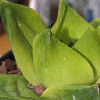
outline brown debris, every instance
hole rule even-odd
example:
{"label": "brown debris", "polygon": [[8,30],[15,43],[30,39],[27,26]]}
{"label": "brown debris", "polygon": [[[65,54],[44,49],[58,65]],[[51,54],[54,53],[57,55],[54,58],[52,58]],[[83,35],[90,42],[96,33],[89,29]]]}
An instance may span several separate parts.
{"label": "brown debris", "polygon": [[0,68],[0,74],[17,74],[21,75],[22,74],[20,70],[18,68],[15,60],[11,61],[13,60],[7,59],[2,63],[2,64]]}
{"label": "brown debris", "polygon": [[37,95],[41,96],[45,90],[45,87],[41,84],[37,86],[33,86],[33,85],[29,83],[26,85],[30,88],[34,90]]}
{"label": "brown debris", "polygon": [[33,84],[28,83],[27,85],[29,88],[34,89],[36,87],[32,85]]}

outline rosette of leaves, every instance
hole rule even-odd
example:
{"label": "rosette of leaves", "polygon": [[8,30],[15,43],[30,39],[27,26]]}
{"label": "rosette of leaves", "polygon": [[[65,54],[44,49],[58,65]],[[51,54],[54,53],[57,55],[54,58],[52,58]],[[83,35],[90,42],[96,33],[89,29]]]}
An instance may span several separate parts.
{"label": "rosette of leaves", "polygon": [[[23,74],[23,76],[4,75],[0,75],[0,98],[3,100],[99,100],[100,98],[99,92],[100,78],[100,28],[99,19],[89,23],[86,21],[75,11],[67,4],[65,0],[60,0],[60,2],[57,21],[54,26],[50,29],[48,29],[45,23],[41,17],[35,11],[30,8],[16,4],[8,2],[4,0],[0,0],[0,15],[2,19],[3,24],[7,34],[14,54],[19,67]],[[35,86],[42,84],[46,89],[42,95],[40,96],[34,93],[34,91],[28,88],[27,85],[28,82]]]}

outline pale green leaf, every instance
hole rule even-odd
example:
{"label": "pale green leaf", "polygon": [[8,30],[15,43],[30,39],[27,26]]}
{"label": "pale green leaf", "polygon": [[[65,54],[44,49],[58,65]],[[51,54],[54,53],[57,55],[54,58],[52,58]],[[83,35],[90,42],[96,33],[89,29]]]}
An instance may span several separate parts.
{"label": "pale green leaf", "polygon": [[70,86],[72,87],[68,86],[70,87],[65,87],[61,88],[63,87],[59,88],[48,88],[41,97],[43,100],[100,100],[100,96],[97,88],[96,87],[98,86],[78,86],[80,87]]}
{"label": "pale green leaf", "polygon": [[91,23],[92,26],[96,29],[100,24],[100,18],[96,18],[98,19],[93,20]]}
{"label": "pale green leaf", "polygon": [[81,38],[81,39],[77,41],[73,47],[73,49],[77,51],[79,53],[86,59],[87,59],[87,60],[91,65],[94,71],[95,76],[95,80],[100,77],[100,29],[96,29],[96,30],[92,32],[92,31],[88,29],[88,30]]}
{"label": "pale green leaf", "polygon": [[14,53],[17,63],[26,79],[31,83],[35,85],[38,84],[38,81],[34,73],[34,67],[32,53],[32,44],[34,36],[37,36],[35,35],[41,32],[47,28],[44,22],[40,16],[33,10],[27,7],[19,5],[13,3],[5,2],[7,1],[3,1],[1,2],[0,3],[0,15],[2,19],[4,26],[5,29],[8,35],[8,37],[10,41],[11,47]]}
{"label": "pale green leaf", "polygon": [[28,83],[23,76],[15,75],[0,75],[0,100],[40,100],[39,96],[36,95],[34,91],[27,86]]}
{"label": "pale green leaf", "polygon": [[33,45],[33,56],[34,60],[35,70],[36,75],[40,82],[42,84],[47,87],[60,87],[64,86],[73,85],[91,84],[94,80],[94,74],[92,70],[92,68],[88,62],[79,54],[77,52],[70,48],[66,45],[62,43],[53,36],[50,31],[46,30],[44,33],[37,35],[38,36],[34,38]]}
{"label": "pale green leaf", "polygon": [[72,8],[67,4],[65,0],[60,0],[61,2],[60,1],[60,6],[59,8],[57,21],[54,26],[53,25],[52,31],[56,36],[58,39],[70,46],[72,46],[77,40],[81,38],[81,37],[86,31],[89,27],[92,29],[92,26],[86,21]]}

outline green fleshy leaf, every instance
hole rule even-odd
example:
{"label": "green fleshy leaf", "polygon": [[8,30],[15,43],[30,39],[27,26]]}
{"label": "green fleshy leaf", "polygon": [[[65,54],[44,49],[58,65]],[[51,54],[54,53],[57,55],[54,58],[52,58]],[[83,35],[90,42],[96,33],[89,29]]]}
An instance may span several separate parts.
{"label": "green fleshy leaf", "polygon": [[[35,36],[40,33],[44,31],[46,28],[47,30],[47,27],[41,16],[36,12],[32,9],[24,6],[8,2],[4,0],[0,3],[0,8],[1,16],[4,24],[5,26],[8,22],[6,21],[7,19],[10,20],[9,17],[13,17],[13,18],[15,22],[13,23],[17,24],[17,25],[19,29],[19,31],[20,29],[27,40],[30,44],[32,47],[32,44],[34,36]],[[10,13],[10,14],[8,17],[7,14]]]}
{"label": "green fleshy leaf", "polygon": [[99,84],[100,86],[100,77],[99,77],[96,83],[97,84]]}
{"label": "green fleshy leaf", "polygon": [[10,41],[11,47],[14,53],[17,63],[26,79],[32,84],[37,85],[38,83],[38,81],[34,73],[34,67],[32,53],[32,46],[34,35],[35,37],[37,33],[38,34],[47,28],[41,17],[33,10],[31,9],[30,8],[15,4],[4,1],[0,2],[0,14],[5,28],[6,32],[8,35]]}
{"label": "green fleshy leaf", "polygon": [[[95,75],[95,81],[100,75],[100,71],[98,66],[100,65],[98,61],[100,60],[99,53],[100,49],[99,47],[100,43],[100,39],[99,28],[95,32],[91,32],[95,29],[79,16],[73,9],[69,7],[65,1],[66,0],[61,0],[57,22],[56,23],[52,29],[52,32],[56,34],[57,40],[51,33],[47,31],[41,34],[38,34],[42,32],[47,28],[45,24],[41,18],[36,12],[29,8],[15,4],[7,2],[2,1],[0,4],[0,14],[2,18],[3,22],[4,25],[10,41],[10,43],[19,66],[25,77],[29,82],[35,85],[40,84],[40,83],[47,87],[57,87],[55,88],[49,88],[45,91],[41,97],[41,100],[100,100],[100,95],[98,95],[98,92],[96,86],[79,86],[82,85],[89,85],[94,82],[94,73]],[[12,76],[2,75],[0,77],[0,99],[3,100],[40,100],[40,97],[36,95],[33,91],[27,87],[27,83],[29,83],[21,76],[16,75]],[[73,49],[68,47],[67,45],[71,46],[75,43],[76,41],[76,43],[73,48]],[[65,88],[62,86],[67,86],[71,84],[71,86]],[[68,45],[63,44],[59,40],[60,40]],[[91,56],[90,54],[91,52],[94,56]],[[98,78],[97,84],[100,82]],[[97,59],[94,59],[94,57],[95,55]],[[73,85],[77,85],[77,87],[73,86],[72,85]],[[33,55],[32,57],[32,53],[33,51]],[[81,50],[82,47],[82,52]]]}
{"label": "green fleshy leaf", "polygon": [[41,95],[42,100],[100,100],[100,96],[98,92],[98,88],[97,90],[96,86],[81,86],[77,87],[71,86],[72,87],[58,88],[50,88],[46,90],[42,96]]}
{"label": "green fleshy leaf", "polygon": [[25,80],[23,76],[15,75],[0,75],[0,100],[40,100],[39,96],[36,95],[33,90],[28,88],[27,86],[28,82]]}
{"label": "green fleshy leaf", "polygon": [[38,36],[34,38],[33,45],[33,56],[34,60],[35,70],[36,75],[40,82],[42,84],[47,87],[59,87],[71,85],[75,85],[90,84],[94,81],[94,75],[91,67],[87,61],[79,54],[72,49],[70,48],[66,45],[62,43],[53,36],[50,31],[47,30],[47,31],[41,34],[37,35]]}
{"label": "green fleshy leaf", "polygon": [[100,18],[96,18],[98,19],[93,20],[91,23],[92,26],[96,29],[100,24]]}
{"label": "green fleshy leaf", "polygon": [[80,40],[79,39],[73,47],[73,49],[77,51],[79,53],[85,58],[87,59],[87,60],[91,65],[94,71],[95,76],[95,80],[100,77],[100,29],[96,29],[96,30],[92,32],[93,31],[89,30],[82,36]]}
{"label": "green fleshy leaf", "polygon": [[52,31],[56,36],[58,39],[70,46],[72,46],[77,40],[81,38],[81,37],[86,31],[89,27],[92,29],[92,26],[87,22],[73,9],[67,4],[65,0],[61,0],[59,9],[57,21],[55,25],[53,26]]}

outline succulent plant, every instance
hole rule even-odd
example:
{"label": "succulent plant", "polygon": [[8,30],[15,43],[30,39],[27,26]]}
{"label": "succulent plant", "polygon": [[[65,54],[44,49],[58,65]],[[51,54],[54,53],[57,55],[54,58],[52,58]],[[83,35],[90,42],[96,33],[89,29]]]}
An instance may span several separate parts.
{"label": "succulent plant", "polygon": [[[100,100],[100,94],[99,96],[100,88],[99,90],[100,80],[100,35],[99,18],[91,23],[89,23],[83,19],[80,15],[67,4],[65,0],[60,0],[60,2],[57,21],[54,26],[50,29],[48,29],[45,23],[39,14],[30,8],[16,4],[8,2],[4,0],[0,0],[0,15],[2,19],[3,24],[7,34],[14,54],[19,67],[23,74],[23,76],[13,75],[15,76],[9,75],[0,75],[0,98],[3,100]],[[46,89],[41,96],[36,95],[33,91],[26,86],[28,82],[35,86],[42,84]]]}

